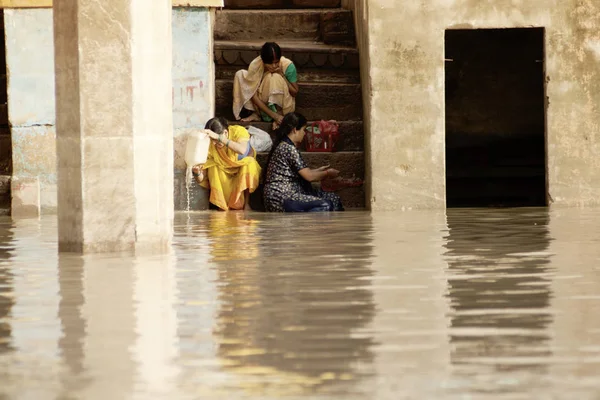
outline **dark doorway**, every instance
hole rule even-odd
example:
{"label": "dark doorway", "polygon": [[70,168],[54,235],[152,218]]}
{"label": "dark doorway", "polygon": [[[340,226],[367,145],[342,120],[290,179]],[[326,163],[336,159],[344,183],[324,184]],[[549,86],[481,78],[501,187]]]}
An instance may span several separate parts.
{"label": "dark doorway", "polygon": [[546,206],[546,175],[544,33],[544,28],[520,29],[447,30],[445,35],[446,81],[446,171],[447,207]]}

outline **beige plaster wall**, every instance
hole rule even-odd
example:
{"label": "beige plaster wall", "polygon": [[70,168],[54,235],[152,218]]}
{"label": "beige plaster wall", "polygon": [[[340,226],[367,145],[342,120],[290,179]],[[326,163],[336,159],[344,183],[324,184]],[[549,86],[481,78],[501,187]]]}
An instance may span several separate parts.
{"label": "beige plaster wall", "polygon": [[596,141],[600,134],[600,3],[590,0],[530,0],[526,2],[510,0],[483,1],[479,0],[425,0],[418,2],[400,2],[396,0],[368,0],[368,54],[362,53],[371,61],[370,74],[371,96],[365,96],[370,112],[367,138],[370,160],[371,191],[369,197],[371,208],[377,210],[412,208],[440,208],[445,206],[445,171],[444,148],[445,132],[444,87],[444,29],[485,28],[546,27],[547,94],[549,101],[547,115],[548,177],[550,201],[555,205],[582,206],[600,205],[600,149]]}

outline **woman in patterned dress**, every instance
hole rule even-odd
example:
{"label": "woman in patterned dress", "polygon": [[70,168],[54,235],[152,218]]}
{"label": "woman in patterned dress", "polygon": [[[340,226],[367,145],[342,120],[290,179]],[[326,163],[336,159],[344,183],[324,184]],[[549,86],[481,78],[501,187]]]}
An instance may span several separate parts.
{"label": "woman in patterned dress", "polygon": [[333,193],[314,190],[311,183],[328,178],[336,178],[340,172],[328,166],[312,169],[308,167],[297,147],[303,141],[307,122],[306,118],[300,114],[293,112],[285,115],[276,133],[276,138],[270,154],[266,172],[264,191],[265,206],[267,211],[276,212],[304,212],[327,211],[342,211],[343,209],[339,196]]}

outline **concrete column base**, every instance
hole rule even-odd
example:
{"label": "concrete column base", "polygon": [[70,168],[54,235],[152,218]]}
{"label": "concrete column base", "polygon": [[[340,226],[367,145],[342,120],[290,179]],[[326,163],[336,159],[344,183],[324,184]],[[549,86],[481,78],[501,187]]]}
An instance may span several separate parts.
{"label": "concrete column base", "polygon": [[59,251],[84,253],[95,252],[138,251],[162,252],[168,250],[172,237],[173,213],[173,158],[171,4],[170,0],[103,0],[56,0],[54,4],[54,36],[55,49],[58,181],[58,209]]}

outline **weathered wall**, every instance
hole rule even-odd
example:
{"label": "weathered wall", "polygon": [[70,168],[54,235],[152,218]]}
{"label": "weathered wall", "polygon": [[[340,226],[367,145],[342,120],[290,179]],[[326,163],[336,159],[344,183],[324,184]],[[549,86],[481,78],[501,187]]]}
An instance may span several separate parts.
{"label": "weathered wall", "polygon": [[[39,177],[41,189],[41,204],[44,211],[51,212],[56,209],[56,157],[55,134],[54,56],[51,9],[6,9],[5,17],[8,78],[9,120],[12,127],[13,175],[24,177]],[[181,154],[185,145],[185,133],[187,129],[201,127],[214,113],[214,101],[211,12],[205,8],[174,8],[173,13],[173,105],[175,165],[176,174],[184,167]]]}
{"label": "weathered wall", "polygon": [[370,149],[372,189],[370,199],[372,209],[388,209],[445,207],[444,139],[445,133],[444,88],[444,30],[455,28],[505,28],[537,26],[546,28],[546,57],[548,109],[547,114],[548,177],[550,195],[556,205],[600,205],[600,151],[596,139],[600,133],[600,4],[590,0],[532,0],[527,2],[466,0],[459,2],[444,0],[428,0],[402,3],[392,0],[368,0],[368,31],[370,70],[372,95],[370,99],[370,133],[367,137]]}
{"label": "weathered wall", "polygon": [[206,202],[208,197],[203,193],[204,189],[197,187],[195,191],[186,192],[185,177],[185,171],[186,165],[184,159],[187,134],[194,129],[203,128],[207,120],[214,116],[214,75],[212,22],[215,18],[207,8],[174,9],[173,20],[173,109],[174,131],[175,209],[186,209],[189,194],[190,208],[195,209],[201,209],[209,205],[199,206],[197,202]]}
{"label": "weathered wall", "polygon": [[12,10],[7,9],[4,13],[5,22],[6,56],[8,83],[9,124],[11,125],[11,131],[13,158],[13,175],[19,177],[39,177],[41,193],[40,198],[41,204],[45,211],[55,210],[57,205],[56,174],[54,75],[54,59],[52,13],[50,9],[30,10]]}
{"label": "weathered wall", "polygon": [[190,128],[203,128],[207,120],[214,116],[214,65],[212,51],[212,37],[211,14],[207,9],[175,9],[173,15],[173,111],[175,143],[175,168],[180,170],[185,168],[183,157],[185,149],[186,133]]}

